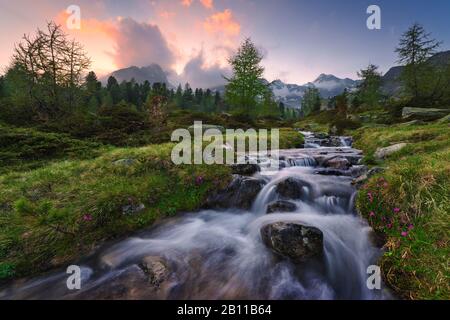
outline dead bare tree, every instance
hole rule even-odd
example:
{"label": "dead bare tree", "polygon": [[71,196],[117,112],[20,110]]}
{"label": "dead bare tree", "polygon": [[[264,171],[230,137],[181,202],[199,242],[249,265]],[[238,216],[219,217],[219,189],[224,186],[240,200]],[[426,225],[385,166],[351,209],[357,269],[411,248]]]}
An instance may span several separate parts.
{"label": "dead bare tree", "polygon": [[63,32],[62,27],[52,22],[48,22],[45,30],[38,29],[36,35],[33,37],[26,35],[22,38],[22,42],[17,45],[13,57],[13,64],[20,67],[26,74],[29,89],[28,93],[32,101],[35,101],[39,113],[44,119],[49,116],[54,116],[62,111],[62,107],[68,103],[69,107],[73,107],[75,98],[75,90],[81,86],[84,73],[89,67],[91,63],[84,50],[81,44],[73,40],[68,40],[68,36]]}

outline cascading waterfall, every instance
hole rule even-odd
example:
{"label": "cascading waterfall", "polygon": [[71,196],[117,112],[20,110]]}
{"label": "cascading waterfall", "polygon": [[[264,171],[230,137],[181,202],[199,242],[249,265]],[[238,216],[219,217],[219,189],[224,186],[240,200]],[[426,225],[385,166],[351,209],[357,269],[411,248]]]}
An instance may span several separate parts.
{"label": "cascading waterfall", "polygon": [[[361,218],[354,214],[355,189],[350,185],[351,177],[320,175],[315,171],[318,164],[314,156],[300,149],[280,154],[291,160],[283,161],[285,167],[275,172],[268,163],[256,177],[270,180],[258,194],[250,210],[229,209],[224,211],[208,210],[189,214],[168,220],[149,230],[101,249],[93,255],[80,261],[82,268],[82,289],[76,292],[68,291],[66,287],[67,273],[59,272],[33,279],[13,283],[0,290],[0,298],[7,299],[29,298],[38,299],[144,298],[167,299],[378,299],[389,298],[389,294],[384,291],[367,289],[367,266],[375,264],[380,252],[370,241],[371,229]],[[264,245],[260,231],[266,224],[281,222],[291,222],[318,228],[323,234],[323,258],[304,262],[300,266],[285,258],[280,258]],[[277,191],[277,186],[288,178],[296,178],[303,182],[301,199],[290,199],[297,209],[293,212],[266,214],[267,205],[281,198]],[[170,272],[158,289],[150,288],[147,281],[143,280],[139,266],[144,257],[159,257],[165,260]]]}

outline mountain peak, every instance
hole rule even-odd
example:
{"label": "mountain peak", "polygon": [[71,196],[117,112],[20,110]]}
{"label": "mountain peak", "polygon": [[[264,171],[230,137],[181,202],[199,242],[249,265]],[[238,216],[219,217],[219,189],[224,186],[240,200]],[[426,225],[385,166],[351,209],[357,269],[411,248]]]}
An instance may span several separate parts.
{"label": "mountain peak", "polygon": [[166,72],[162,69],[160,65],[154,63],[147,66],[142,67],[132,66],[114,71],[108,76],[114,76],[119,83],[123,81],[129,81],[133,79],[138,83],[142,83],[148,81],[151,83],[164,83],[169,84]]}
{"label": "mountain peak", "polygon": [[312,83],[319,83],[327,81],[335,81],[342,80],[331,74],[325,74],[323,73],[318,76],[318,78]]}

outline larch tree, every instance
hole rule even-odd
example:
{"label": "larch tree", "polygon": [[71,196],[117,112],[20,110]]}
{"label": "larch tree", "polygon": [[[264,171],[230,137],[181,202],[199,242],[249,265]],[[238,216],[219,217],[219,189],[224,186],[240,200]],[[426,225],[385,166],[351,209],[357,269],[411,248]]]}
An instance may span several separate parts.
{"label": "larch tree", "polygon": [[398,62],[405,66],[402,76],[404,85],[408,93],[412,95],[413,99],[417,101],[424,97],[424,87],[428,84],[424,79],[429,72],[431,67],[427,62],[427,61],[437,50],[441,43],[432,38],[430,33],[427,33],[423,26],[417,23],[415,23],[403,34],[400,40],[399,45],[395,50],[398,55]]}

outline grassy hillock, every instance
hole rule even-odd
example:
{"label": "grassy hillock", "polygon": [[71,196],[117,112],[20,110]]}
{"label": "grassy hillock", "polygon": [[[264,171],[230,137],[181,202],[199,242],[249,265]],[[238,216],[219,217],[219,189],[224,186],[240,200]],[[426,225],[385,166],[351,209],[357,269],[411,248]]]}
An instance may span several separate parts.
{"label": "grassy hillock", "polygon": [[0,174],[12,170],[24,170],[36,168],[45,165],[50,161],[66,159],[88,159],[99,155],[102,151],[108,148],[100,144],[84,140],[75,139],[65,134],[43,132],[30,128],[18,128],[0,123]]}
{"label": "grassy hillock", "polygon": [[[359,129],[354,134],[356,141],[355,147],[364,150],[366,163],[384,167],[385,171],[371,178],[358,195],[357,204],[359,210],[378,234],[384,238],[386,252],[379,262],[386,282],[399,297],[407,299],[450,299],[450,274],[449,263],[450,249],[449,237],[450,213],[450,129],[448,124],[431,123],[427,125],[412,125],[399,124],[387,127],[383,126]],[[378,161],[372,156],[377,147],[383,147],[401,142],[408,143],[405,148],[393,154],[384,161]]]}

